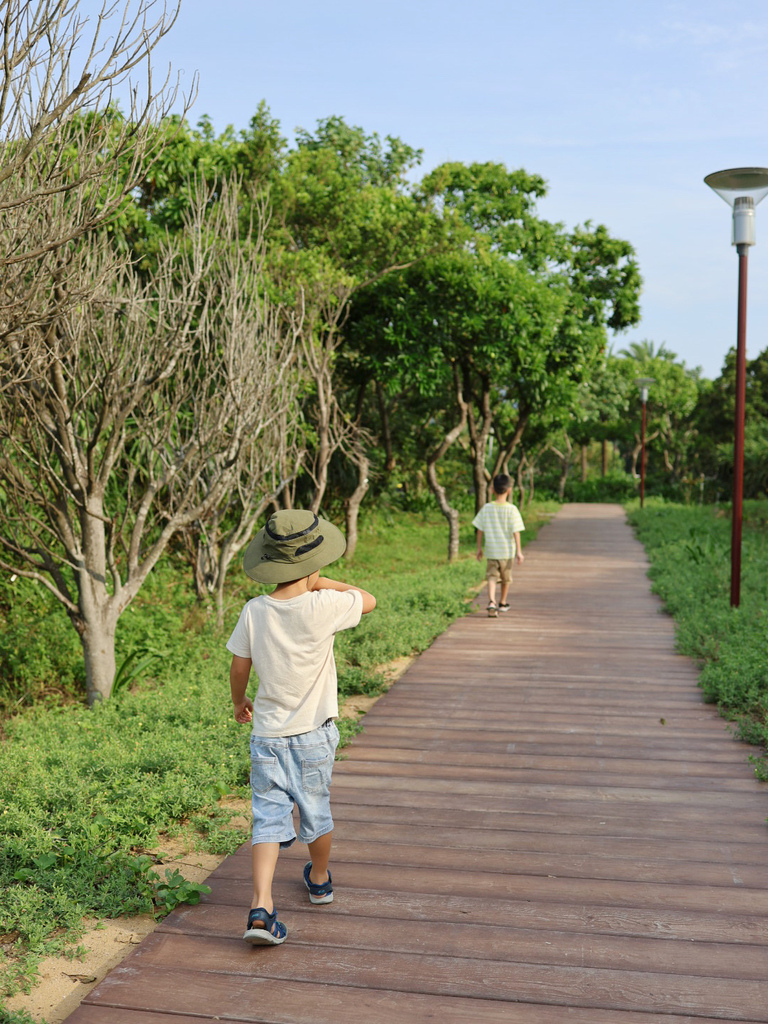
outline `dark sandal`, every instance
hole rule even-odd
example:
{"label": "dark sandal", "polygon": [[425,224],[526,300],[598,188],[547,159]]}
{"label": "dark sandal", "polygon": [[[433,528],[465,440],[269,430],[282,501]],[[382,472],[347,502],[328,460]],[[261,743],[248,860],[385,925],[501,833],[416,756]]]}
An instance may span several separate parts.
{"label": "dark sandal", "polygon": [[321,884],[316,884],[310,881],[311,862],[307,862],[304,868],[303,876],[305,884],[308,890],[310,902],[314,904],[326,904],[333,901],[333,891],[331,874],[328,870],[328,877],[327,881]]}
{"label": "dark sandal", "polygon": [[276,945],[284,942],[287,936],[286,926],[276,918],[276,909],[271,915],[263,908],[255,908],[250,911],[246,930],[243,937],[245,941],[255,945]]}

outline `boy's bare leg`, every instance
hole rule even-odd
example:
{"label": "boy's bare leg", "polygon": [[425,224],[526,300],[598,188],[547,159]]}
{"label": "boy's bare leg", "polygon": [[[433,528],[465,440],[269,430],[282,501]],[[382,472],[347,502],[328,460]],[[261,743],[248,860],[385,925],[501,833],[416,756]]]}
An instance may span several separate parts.
{"label": "boy's bare leg", "polygon": [[507,603],[507,600],[510,587],[510,583],[502,583],[500,590],[500,602],[502,605]]}
{"label": "boy's bare leg", "polygon": [[272,894],[272,882],[280,848],[278,843],[268,843],[256,843],[252,847],[253,894],[252,908],[263,907],[270,915],[274,909]]}
{"label": "boy's bare leg", "polygon": [[488,585],[488,599],[490,604],[494,604],[496,596],[496,580],[488,580],[487,587]]}
{"label": "boy's bare leg", "polygon": [[307,845],[312,865],[309,875],[310,881],[314,884],[321,885],[328,880],[328,869],[332,840],[332,830]]}

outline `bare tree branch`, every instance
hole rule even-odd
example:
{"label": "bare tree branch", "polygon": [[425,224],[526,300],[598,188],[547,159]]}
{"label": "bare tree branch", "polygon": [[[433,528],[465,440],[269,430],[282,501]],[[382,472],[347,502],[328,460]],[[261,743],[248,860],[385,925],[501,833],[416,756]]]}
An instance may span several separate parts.
{"label": "bare tree branch", "polygon": [[[4,72],[0,93],[0,210],[15,230],[6,232],[5,244],[0,254],[0,265],[11,265],[36,259],[78,238],[113,215],[166,142],[155,128],[179,98],[179,83],[172,81],[170,69],[159,86],[154,83],[150,55],[157,44],[171,29],[179,11],[155,0],[126,0],[105,2],[94,24],[80,16],[74,0],[0,0],[0,60]],[[51,201],[75,192],[79,216],[53,220],[60,229],[52,232],[48,215]],[[121,115],[115,105],[116,91],[122,86],[130,97],[128,109]],[[187,112],[196,89],[196,78],[182,104],[182,116]],[[140,71],[146,81],[142,92],[130,76]],[[49,222],[47,233],[39,230],[41,219]]]}
{"label": "bare tree branch", "polygon": [[[0,543],[5,567],[21,575],[47,576],[49,588],[65,606],[83,641],[90,701],[109,694],[114,674],[114,632],[119,616],[131,602],[175,533],[195,522],[205,522],[239,493],[264,491],[264,479],[242,480],[245,472],[263,473],[277,428],[284,429],[300,379],[296,359],[300,323],[286,334],[286,318],[267,301],[263,277],[263,210],[256,209],[254,225],[239,229],[238,183],[221,188],[213,205],[203,182],[197,182],[184,231],[163,246],[150,280],[139,276],[130,261],[115,251],[104,231],[41,265],[45,271],[29,282],[30,293],[53,294],[58,302],[47,322],[17,329],[0,355],[0,372],[15,383],[0,393]],[[71,299],[88,293],[87,302]]]}

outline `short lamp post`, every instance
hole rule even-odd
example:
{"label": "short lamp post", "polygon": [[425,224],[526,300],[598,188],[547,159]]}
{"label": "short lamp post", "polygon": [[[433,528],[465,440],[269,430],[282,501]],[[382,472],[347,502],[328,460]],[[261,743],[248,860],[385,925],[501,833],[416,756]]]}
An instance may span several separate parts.
{"label": "short lamp post", "polygon": [[740,601],[741,551],[743,507],[743,479],[746,373],[747,262],[749,247],[755,244],[755,208],[768,192],[768,168],[751,167],[725,170],[707,175],[703,181],[733,208],[732,244],[736,246],[739,263],[738,291],[736,383],[731,552],[731,588],[730,605],[738,608]]}
{"label": "short lamp post", "polygon": [[644,505],[645,477],[646,453],[645,439],[646,433],[646,407],[648,398],[649,386],[655,382],[655,379],[651,377],[641,377],[635,379],[635,383],[639,387],[642,407],[641,432],[641,474],[640,497],[640,505],[642,509]]}

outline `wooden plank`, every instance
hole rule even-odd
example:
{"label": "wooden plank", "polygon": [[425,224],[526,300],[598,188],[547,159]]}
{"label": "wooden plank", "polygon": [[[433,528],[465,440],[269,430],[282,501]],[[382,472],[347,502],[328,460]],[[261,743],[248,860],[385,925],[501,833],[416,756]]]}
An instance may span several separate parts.
{"label": "wooden plank", "polygon": [[[722,1018],[678,1014],[656,1014],[504,1001],[482,998],[445,997],[293,980],[289,983],[256,976],[231,978],[225,975],[204,976],[205,989],[202,1000],[194,972],[178,968],[153,969],[142,976],[142,985],[135,985],[131,976],[124,979],[119,967],[102,985],[103,991],[93,1005],[84,1005],[67,1019],[68,1024],[188,1024],[192,1021],[220,1020],[264,1024],[318,1024],[324,1020],[336,1024],[390,1024],[398,1020],[419,1023],[434,1020],[449,1024],[562,1024],[721,1024]],[[215,1007],[215,1013],[201,1010],[201,1003]],[[122,1000],[120,1006],[108,1003],[109,998]],[[742,1018],[741,1024],[752,1024]]]}
{"label": "wooden plank", "polygon": [[611,772],[617,777],[636,778],[653,776],[655,786],[660,779],[673,781],[693,777],[730,781],[743,786],[754,792],[754,770],[743,761],[743,750],[739,750],[738,764],[743,766],[742,778],[733,771],[733,762],[714,763],[708,760],[697,762],[679,759],[647,758],[634,758],[627,756],[625,749],[613,756],[603,754],[565,755],[534,755],[519,751],[515,743],[499,744],[495,750],[486,749],[481,752],[464,744],[460,750],[453,745],[443,748],[403,748],[390,745],[378,746],[359,746],[344,753],[345,763],[352,765],[361,763],[447,765],[475,767],[503,767],[515,772],[536,771],[542,774],[546,772],[556,777],[556,773],[563,772],[574,778],[581,773],[600,772]]}
{"label": "wooden plank", "polygon": [[[513,834],[499,830],[475,830],[399,823],[368,823],[364,831],[365,839],[388,847],[398,845],[433,845],[452,850],[489,850],[541,851],[548,856],[564,854],[587,855],[593,858],[619,858],[634,857],[661,863],[668,860],[679,861],[689,864],[695,861],[730,866],[736,870],[743,864],[766,866],[768,854],[764,835],[752,843],[729,841],[725,843],[706,840],[689,840],[679,835],[662,839],[647,839],[635,836],[623,837],[527,832],[518,831]],[[338,844],[357,840],[361,833],[356,821],[338,820],[334,832],[334,843],[337,851],[341,848]],[[250,844],[248,844],[241,855],[250,857]]]}
{"label": "wooden plank", "polygon": [[342,801],[363,802],[369,805],[411,806],[417,794],[423,808],[453,808],[457,815],[464,804],[478,810],[507,812],[561,814],[596,814],[599,806],[608,812],[637,814],[640,821],[649,817],[675,819],[682,823],[710,820],[727,807],[729,819],[735,823],[750,822],[764,811],[764,801],[737,793],[699,792],[694,795],[659,789],[652,799],[645,790],[615,787],[587,788],[555,786],[523,786],[495,783],[472,783],[426,779],[415,780],[392,776],[357,776],[350,773],[337,781],[334,792]]}
{"label": "wooden plank", "polygon": [[[747,762],[747,755],[759,751],[740,743],[723,743],[725,737],[711,742],[694,744],[664,740],[662,736],[644,744],[641,750],[629,748],[620,739],[607,744],[601,735],[595,741],[580,737],[560,736],[555,746],[545,733],[520,732],[516,730],[514,736],[504,733],[493,739],[486,739],[483,748],[491,754],[507,751],[535,757],[544,756],[622,758],[643,759],[647,762],[675,761],[690,765],[724,764],[739,767],[753,777]],[[365,733],[365,749],[369,751],[383,747],[407,750],[475,752],[482,741],[460,732],[450,737],[450,741],[442,743],[414,729],[393,727],[384,722],[368,724]],[[356,744],[341,756],[356,761],[360,747]]]}
{"label": "wooden plank", "polygon": [[611,771],[606,763],[594,771],[569,771],[567,775],[516,766],[467,764],[462,757],[457,765],[451,757],[444,759],[433,756],[388,761],[382,758],[375,761],[351,759],[345,764],[344,777],[409,778],[417,781],[438,778],[447,781],[486,782],[500,782],[525,787],[554,785],[563,788],[561,780],[566,778],[571,789],[588,790],[598,788],[646,790],[650,778],[654,789],[668,789],[679,793],[730,792],[742,792],[754,797],[754,778],[732,778],[733,773],[722,772],[717,776],[700,773],[667,775],[659,766],[654,773],[649,765],[643,773]]}
{"label": "wooden plank", "polygon": [[[716,908],[693,910],[653,906],[649,908],[604,906],[575,901],[545,902],[531,898],[501,899],[492,894],[484,897],[447,894],[437,895],[413,891],[359,888],[343,888],[343,900],[334,900],[334,912],[379,921],[391,918],[401,921],[431,920],[450,923],[471,921],[536,930],[574,931],[586,935],[602,934],[675,939],[686,942],[724,942],[765,945],[765,919],[759,914],[724,914]],[[297,882],[299,872],[287,875],[284,868],[275,880],[275,900],[284,916],[306,909],[306,899]],[[216,883],[215,892],[204,898],[200,905],[226,905],[236,908],[241,916],[250,890],[245,880],[222,880]],[[163,927],[172,927],[175,917],[164,922]],[[185,914],[189,908],[179,908],[174,914]]]}
{"label": "wooden plank", "polygon": [[[730,887],[702,884],[658,883],[634,880],[567,877],[467,870],[459,873],[455,869],[432,869],[409,865],[392,865],[380,862],[374,866],[344,861],[334,856],[334,878],[343,879],[345,888],[371,888],[373,880],[381,891],[406,893],[425,892],[441,895],[460,895],[464,897],[493,897],[499,899],[528,899],[543,902],[576,902],[613,907],[662,908],[704,911],[717,908],[737,914],[761,913],[768,915],[768,890],[740,885],[734,881]],[[235,877],[234,884],[239,892],[243,891],[242,865],[238,862],[227,868]],[[227,875],[222,872],[218,877],[223,887],[226,883]],[[514,861],[510,857],[510,870]]]}
{"label": "wooden plank", "polygon": [[[748,889],[768,890],[768,865],[736,864],[724,862],[660,859],[642,860],[632,856],[628,849],[622,857],[601,855],[591,852],[579,854],[569,851],[524,851],[510,846],[505,850],[486,850],[472,848],[471,857],[473,873],[536,875],[578,879],[588,877],[599,880],[621,880],[651,882],[663,884],[688,884],[693,877],[702,885],[729,888],[735,885]],[[384,865],[397,868],[418,867],[432,871],[451,870],[455,863],[457,850],[467,848],[417,844],[390,843],[385,846],[372,842],[348,840],[335,846],[334,860],[342,863]],[[250,858],[229,859],[217,876],[221,878],[250,876]],[[300,859],[303,867],[305,860],[302,852]]]}
{"label": "wooden plank", "polygon": [[[766,841],[766,829],[762,817],[739,821],[733,819],[703,815],[699,820],[655,817],[646,817],[639,823],[636,815],[608,805],[588,813],[548,813],[541,808],[534,812],[462,809],[462,817],[467,828],[505,830],[512,832],[526,831],[599,836],[658,838],[713,839],[727,844],[731,841]],[[456,825],[456,812],[448,800],[441,806],[414,806],[408,803],[391,803],[375,802],[368,796],[365,805],[359,801],[356,794],[336,792],[334,803],[334,820],[355,821],[362,824],[369,821],[451,826]]]}

